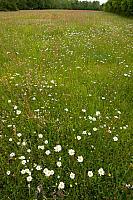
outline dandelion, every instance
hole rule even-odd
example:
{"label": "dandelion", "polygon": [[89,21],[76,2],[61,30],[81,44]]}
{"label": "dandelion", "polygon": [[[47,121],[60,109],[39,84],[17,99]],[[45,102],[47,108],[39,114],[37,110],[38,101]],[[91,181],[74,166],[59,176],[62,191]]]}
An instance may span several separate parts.
{"label": "dandelion", "polygon": [[118,141],[118,137],[116,136],[114,136],[113,139],[115,142]]}
{"label": "dandelion", "polygon": [[60,182],[58,186],[59,191],[60,189],[64,189],[65,185],[64,182]]}
{"label": "dandelion", "polygon": [[32,181],[32,177],[30,176],[28,176],[27,179],[28,182],[31,182]]}
{"label": "dandelion", "polygon": [[104,170],[102,169],[104,168],[100,168],[98,171],[98,174],[101,176],[105,174]]}
{"label": "dandelion", "polygon": [[56,145],[54,148],[55,153],[56,152],[60,152],[62,149],[61,145]]}
{"label": "dandelion", "polygon": [[72,156],[76,153],[75,152],[73,149],[69,149],[71,150],[68,150],[69,155]]}
{"label": "dandelion", "polygon": [[75,178],[75,175],[72,171],[70,174],[70,178],[73,179]]}
{"label": "dandelion", "polygon": [[92,171],[88,171],[88,175],[89,177],[93,177],[93,172]]}
{"label": "dandelion", "polygon": [[83,162],[83,156],[78,156],[77,160],[79,161],[77,162],[81,162],[79,163]]}
{"label": "dandelion", "polygon": [[8,171],[6,173],[7,175],[11,175],[9,174],[12,172]]}

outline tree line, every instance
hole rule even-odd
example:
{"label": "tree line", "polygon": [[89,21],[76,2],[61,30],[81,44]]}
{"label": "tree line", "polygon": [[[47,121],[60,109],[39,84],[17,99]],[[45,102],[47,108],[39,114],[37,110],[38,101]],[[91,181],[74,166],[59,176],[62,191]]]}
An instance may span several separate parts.
{"label": "tree line", "polygon": [[133,0],[108,0],[107,3],[106,2],[103,6],[103,10],[106,11],[115,13],[124,15],[129,16],[133,15]]}
{"label": "tree line", "polygon": [[6,11],[11,10],[9,11],[20,10],[43,9],[68,9],[85,10],[100,10],[100,5],[99,1],[88,2],[88,1],[69,0],[68,0],[0,0],[0,10]]}

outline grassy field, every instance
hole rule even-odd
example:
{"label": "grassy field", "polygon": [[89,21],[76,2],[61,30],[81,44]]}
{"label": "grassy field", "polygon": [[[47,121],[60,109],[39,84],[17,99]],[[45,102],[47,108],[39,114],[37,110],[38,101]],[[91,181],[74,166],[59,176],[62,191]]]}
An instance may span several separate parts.
{"label": "grassy field", "polygon": [[1,121],[0,139],[1,153],[1,176],[0,180],[1,190],[0,200],[48,200],[52,199],[81,200],[129,200],[133,199],[133,154],[132,144],[133,104],[132,100],[133,94],[132,66],[133,62],[133,45],[132,41],[133,25],[133,20],[111,14],[100,12],[48,10],[50,11],[34,11],[0,12],[0,83],[1,87],[0,92],[1,101],[0,105]]}

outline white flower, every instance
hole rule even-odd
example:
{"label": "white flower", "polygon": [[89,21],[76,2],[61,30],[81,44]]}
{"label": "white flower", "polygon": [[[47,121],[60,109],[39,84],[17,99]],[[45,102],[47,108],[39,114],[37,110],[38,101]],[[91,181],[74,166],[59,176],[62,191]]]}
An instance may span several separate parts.
{"label": "white flower", "polygon": [[23,135],[20,133],[18,133],[17,136],[20,137]]}
{"label": "white flower", "polygon": [[78,156],[78,159],[77,157],[78,162],[83,162],[83,156]]}
{"label": "white flower", "polygon": [[70,174],[70,178],[73,179],[75,178],[75,175],[72,171]]}
{"label": "white flower", "polygon": [[95,127],[94,126],[93,131],[97,131],[97,128]]}
{"label": "white flower", "polygon": [[21,172],[21,174],[25,174],[26,173],[24,169],[22,169]]}
{"label": "white flower", "polygon": [[47,144],[48,144],[48,140],[45,140],[44,143]]}
{"label": "white flower", "polygon": [[43,138],[43,135],[42,134],[38,134],[39,139],[40,138]]}
{"label": "white flower", "polygon": [[17,108],[16,104],[14,107],[14,110],[18,109]]}
{"label": "white flower", "polygon": [[10,143],[12,140],[12,138],[9,138]]}
{"label": "white flower", "polygon": [[8,100],[8,103],[11,103],[11,100]]}
{"label": "white flower", "polygon": [[23,141],[22,144],[22,146],[26,146],[26,141]]}
{"label": "white flower", "polygon": [[92,171],[88,171],[88,175],[89,177],[93,177],[93,172]]}
{"label": "white flower", "polygon": [[83,131],[82,134],[85,135],[87,134],[87,131]]}
{"label": "white flower", "polygon": [[15,153],[13,151],[10,155],[11,158],[15,156]]}
{"label": "white flower", "polygon": [[50,174],[53,175],[54,175],[54,170],[50,170]]}
{"label": "white flower", "polygon": [[86,109],[82,109],[82,112],[86,112]]}
{"label": "white flower", "polygon": [[72,156],[76,153],[75,152],[73,149],[69,149],[71,150],[68,150],[69,155]]}
{"label": "white flower", "polygon": [[96,116],[99,116],[100,115],[100,111],[96,111]]}
{"label": "white flower", "polygon": [[46,174],[44,175],[48,177],[53,174],[50,174],[53,173],[53,171],[51,172],[51,170],[48,170],[46,167],[43,171],[43,173]]}
{"label": "white flower", "polygon": [[54,148],[55,153],[56,152],[60,152],[62,149],[61,145],[56,145]]}
{"label": "white flower", "polygon": [[19,159],[24,160],[25,158],[25,156],[20,156]]}
{"label": "white flower", "polygon": [[91,132],[89,132],[88,134],[90,137],[91,133]]}
{"label": "white flower", "polygon": [[52,154],[51,153],[50,150],[46,150],[45,154],[48,155]]}
{"label": "white flower", "polygon": [[81,136],[77,136],[77,140],[81,140]]}
{"label": "white flower", "polygon": [[31,151],[31,149],[27,149],[27,152],[30,153]]}
{"label": "white flower", "polygon": [[67,112],[68,112],[68,108],[63,109]]}
{"label": "white flower", "polygon": [[118,141],[118,137],[116,136],[114,137],[113,138],[114,141]]}
{"label": "white flower", "polygon": [[29,169],[26,169],[24,170],[26,174],[27,172],[30,176],[31,174],[31,173]]}
{"label": "white flower", "polygon": [[100,168],[98,171],[98,174],[101,176],[105,174],[104,170],[102,169],[104,168]]}
{"label": "white flower", "polygon": [[40,146],[38,146],[38,149],[44,150],[44,145]]}
{"label": "white flower", "polygon": [[10,175],[10,171],[7,171],[6,174],[9,175]]}
{"label": "white flower", "polygon": [[59,191],[60,189],[64,189],[65,185],[64,182],[60,182],[58,186]]}
{"label": "white flower", "polygon": [[32,181],[32,177],[30,176],[28,176],[27,179],[28,182],[31,182]]}
{"label": "white flower", "polygon": [[21,111],[20,110],[16,110],[16,114],[19,115],[21,114]]}
{"label": "white flower", "polygon": [[57,163],[58,168],[59,167],[63,166],[62,165],[62,164],[59,160]]}
{"label": "white flower", "polygon": [[38,171],[42,169],[42,168],[39,164],[37,167],[36,165],[36,170],[38,170]]}
{"label": "white flower", "polygon": [[26,160],[22,160],[21,162],[24,166],[26,164]]}

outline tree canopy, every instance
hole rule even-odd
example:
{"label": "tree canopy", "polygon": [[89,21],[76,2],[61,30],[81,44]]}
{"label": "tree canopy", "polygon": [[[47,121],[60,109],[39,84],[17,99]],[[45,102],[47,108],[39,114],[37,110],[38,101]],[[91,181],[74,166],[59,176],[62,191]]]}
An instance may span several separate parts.
{"label": "tree canopy", "polygon": [[108,0],[107,2],[103,7],[105,11],[111,12],[119,14],[123,14],[124,15],[129,16],[133,15],[133,0]]}
{"label": "tree canopy", "polygon": [[100,5],[99,1],[88,2],[88,1],[69,0],[0,0],[0,10],[16,10],[33,9],[73,9],[90,10],[100,10]]}

